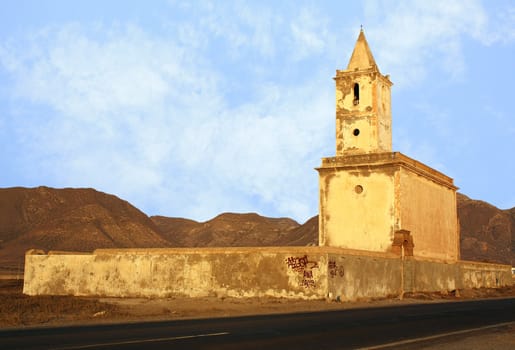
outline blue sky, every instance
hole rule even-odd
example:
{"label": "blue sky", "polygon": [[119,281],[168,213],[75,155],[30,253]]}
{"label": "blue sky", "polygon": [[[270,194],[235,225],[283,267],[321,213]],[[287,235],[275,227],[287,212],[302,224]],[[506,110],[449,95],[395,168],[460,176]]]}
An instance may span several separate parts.
{"label": "blue sky", "polygon": [[203,221],[223,212],[255,212],[272,217],[287,216],[303,222],[318,212],[318,176],[314,168],[320,164],[320,158],[335,154],[334,70],[345,69],[362,24],[381,73],[392,76],[393,149],[423,162],[454,178],[462,193],[506,209],[515,206],[515,111],[515,3],[511,1],[197,1],[6,1],[2,2],[0,18],[0,187],[24,186],[91,187],[126,199],[149,215],[181,216]]}

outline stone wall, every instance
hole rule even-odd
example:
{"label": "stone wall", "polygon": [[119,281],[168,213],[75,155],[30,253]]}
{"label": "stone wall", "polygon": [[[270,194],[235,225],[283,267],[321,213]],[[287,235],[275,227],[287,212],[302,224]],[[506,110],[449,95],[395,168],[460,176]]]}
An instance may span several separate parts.
{"label": "stone wall", "polygon": [[325,254],[316,248],[215,248],[151,249],[97,250],[91,254],[56,254],[51,252],[43,256],[41,251],[29,251],[26,256],[24,293],[31,295],[43,294],[64,295],[85,295],[135,297],[159,297],[180,296],[203,297],[207,296],[254,297],[266,296],[291,298],[314,299],[324,298],[327,290],[327,259]]}
{"label": "stone wall", "polygon": [[400,295],[402,282],[401,269],[401,259],[394,257],[390,257],[369,255],[342,253],[335,252],[328,254],[328,292],[327,297],[332,300],[351,301],[368,298],[392,297]]}
{"label": "stone wall", "polygon": [[511,284],[511,266],[467,262],[447,263],[409,258],[403,260],[393,254],[383,254],[324,247],[268,247],[264,248],[210,248],[97,250],[91,254],[32,251],[26,253],[24,293],[30,295],[63,295],[129,297],[171,297],[176,296],[199,297],[211,296],[222,297],[273,297],[303,299],[324,299],[350,301],[366,298],[393,297],[400,295],[404,292],[447,291],[464,288],[497,287]]}
{"label": "stone wall", "polygon": [[459,287],[464,289],[475,288],[478,286],[491,288],[495,288],[512,284],[513,282],[511,270],[511,266],[499,264],[491,264],[468,261],[459,261],[459,274],[461,277],[461,283]]}
{"label": "stone wall", "polygon": [[413,259],[405,259],[403,268],[404,268],[405,281],[404,292],[411,292],[426,291],[430,292],[451,291],[458,289],[460,284],[459,265],[456,263],[447,263],[436,261]]}

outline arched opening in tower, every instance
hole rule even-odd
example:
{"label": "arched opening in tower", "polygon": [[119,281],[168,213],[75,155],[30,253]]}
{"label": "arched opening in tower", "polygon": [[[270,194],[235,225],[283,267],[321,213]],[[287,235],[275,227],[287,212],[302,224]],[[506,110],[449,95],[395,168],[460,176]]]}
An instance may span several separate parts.
{"label": "arched opening in tower", "polygon": [[359,103],[359,84],[355,82],[353,90],[354,92],[354,99],[353,101],[354,105],[358,105]]}

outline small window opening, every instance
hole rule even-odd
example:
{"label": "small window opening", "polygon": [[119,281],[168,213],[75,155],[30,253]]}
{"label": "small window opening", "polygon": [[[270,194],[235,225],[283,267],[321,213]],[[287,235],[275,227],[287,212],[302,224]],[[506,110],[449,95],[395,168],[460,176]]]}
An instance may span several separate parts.
{"label": "small window opening", "polygon": [[358,136],[360,134],[360,130],[358,129],[354,129],[353,131],[353,135],[356,136]]}
{"label": "small window opening", "polygon": [[355,191],[357,194],[361,194],[363,191],[363,187],[360,185],[356,185],[355,187]]}
{"label": "small window opening", "polygon": [[359,103],[359,84],[355,82],[353,90],[354,92],[354,96],[353,103],[354,105],[358,105]]}

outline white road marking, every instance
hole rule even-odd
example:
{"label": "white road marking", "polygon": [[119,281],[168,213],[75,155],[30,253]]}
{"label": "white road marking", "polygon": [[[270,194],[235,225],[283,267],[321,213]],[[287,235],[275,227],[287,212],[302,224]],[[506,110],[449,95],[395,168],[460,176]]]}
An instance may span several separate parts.
{"label": "white road marking", "polygon": [[515,322],[505,322],[507,323],[502,323],[481,327],[451,332],[430,336],[412,339],[410,339],[389,343],[379,345],[375,346],[360,348],[357,350],[369,350],[382,349],[386,347],[390,347],[410,344],[428,340],[432,340],[445,337],[475,332],[509,325],[515,324]]}
{"label": "white road marking", "polygon": [[104,346],[111,346],[133,344],[138,344],[156,342],[170,341],[177,340],[217,336],[228,335],[231,333],[227,332],[220,332],[218,333],[212,333],[192,335],[178,336],[173,337],[157,338],[146,339],[116,342],[102,343],[83,345],[64,347],[55,348],[52,350],[66,350],[85,349],[99,347]]}

